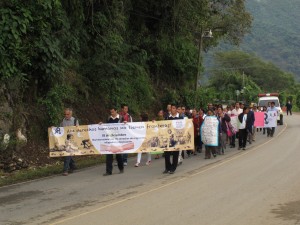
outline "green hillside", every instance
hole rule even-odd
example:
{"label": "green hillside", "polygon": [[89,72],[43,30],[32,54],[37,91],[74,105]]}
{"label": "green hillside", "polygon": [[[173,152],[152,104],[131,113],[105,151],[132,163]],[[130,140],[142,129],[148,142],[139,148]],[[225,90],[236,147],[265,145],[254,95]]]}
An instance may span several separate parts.
{"label": "green hillside", "polygon": [[225,41],[225,42],[215,48],[211,49],[208,53],[204,53],[204,57],[205,72],[202,78],[202,83],[206,84],[209,78],[215,70],[226,69],[229,68],[219,68],[219,66],[214,65],[214,54],[223,51],[243,51],[261,58],[274,64],[286,72],[294,74],[297,81],[300,81],[300,27],[297,22],[300,21],[300,0],[248,0],[246,3],[246,8],[251,14],[253,19],[252,24],[251,33],[246,34],[242,42],[239,47],[231,45]]}
{"label": "green hillside", "polygon": [[300,80],[300,56],[299,52],[300,48],[300,28],[299,24],[300,18],[300,0],[284,0],[286,1],[279,0],[252,0],[247,2],[247,7],[254,19],[253,21],[251,34],[247,35],[241,47],[242,50],[249,52],[254,52],[259,56],[274,63],[284,70],[295,74],[297,80]]}

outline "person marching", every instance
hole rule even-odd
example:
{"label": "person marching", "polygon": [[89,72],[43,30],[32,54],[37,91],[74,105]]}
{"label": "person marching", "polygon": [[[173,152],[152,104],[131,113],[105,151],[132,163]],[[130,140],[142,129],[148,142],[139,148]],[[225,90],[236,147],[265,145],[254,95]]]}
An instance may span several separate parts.
{"label": "person marching", "polygon": [[[106,173],[103,174],[103,176],[107,176],[112,175],[113,165],[113,154],[106,154]],[[107,121],[107,123],[120,123],[120,117],[118,113],[116,107],[112,107],[110,110],[110,116]],[[122,174],[124,172],[124,168],[122,154],[116,154],[117,164],[118,162],[118,167],[120,172],[118,173]],[[101,125],[102,123],[100,122],[99,124]]]}
{"label": "person marching", "polygon": [[[178,164],[179,152],[180,151],[166,151],[164,152],[165,158],[165,169],[163,173],[166,174],[166,173],[173,174],[174,174]],[[182,119],[184,118],[180,117],[178,111],[177,113],[177,109],[176,105],[172,104],[171,107],[171,113],[167,118],[167,120],[175,120]],[[175,144],[175,140],[172,139],[171,141],[171,145],[173,145]],[[170,158],[172,155],[172,164]]]}
{"label": "person marching", "polygon": [[[278,110],[275,106],[275,102],[271,102],[270,107],[267,108],[267,112],[275,112],[278,116],[279,111]],[[267,130],[267,136],[273,137],[275,131],[275,127],[268,127]]]}
{"label": "person marching", "polygon": [[[65,108],[64,111],[64,116],[65,116],[60,125],[60,127],[73,126],[79,126],[79,120],[72,116],[73,114],[73,110],[70,108]],[[63,175],[66,176],[70,173],[72,173],[76,168],[75,162],[72,156],[65,156],[64,158]]]}
{"label": "person marching", "polygon": [[239,132],[239,145],[238,150],[242,149],[245,150],[246,150],[246,146],[248,134],[248,131],[252,128],[250,118],[248,115],[249,110],[246,106],[245,108],[244,106],[243,111],[238,117],[239,123],[240,121]]}
{"label": "person marching", "polygon": [[[129,109],[128,110],[128,105],[126,104],[122,104],[121,106],[120,119],[120,123],[122,123],[133,122],[131,115],[128,113]],[[123,161],[123,165],[126,166],[127,166],[128,153],[127,155],[127,153],[123,154],[122,155]]]}

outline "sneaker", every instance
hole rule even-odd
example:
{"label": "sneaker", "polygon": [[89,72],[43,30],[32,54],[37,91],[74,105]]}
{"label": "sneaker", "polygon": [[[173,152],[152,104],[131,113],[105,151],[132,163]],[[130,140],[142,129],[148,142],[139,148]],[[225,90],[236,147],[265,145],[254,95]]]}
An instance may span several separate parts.
{"label": "sneaker", "polygon": [[63,172],[62,176],[63,175],[64,176],[68,176],[68,172]]}
{"label": "sneaker", "polygon": [[107,173],[107,172],[102,175],[104,176],[108,176],[113,174],[111,173]]}
{"label": "sneaker", "polygon": [[151,161],[147,161],[146,164],[148,167],[150,165]]}
{"label": "sneaker", "polygon": [[123,165],[126,166],[127,166],[127,162],[124,162]]}
{"label": "sneaker", "polygon": [[162,174],[166,174],[170,172],[166,170],[162,172],[164,173]]}
{"label": "sneaker", "polygon": [[136,162],[135,167],[139,167],[139,163],[137,163]]}

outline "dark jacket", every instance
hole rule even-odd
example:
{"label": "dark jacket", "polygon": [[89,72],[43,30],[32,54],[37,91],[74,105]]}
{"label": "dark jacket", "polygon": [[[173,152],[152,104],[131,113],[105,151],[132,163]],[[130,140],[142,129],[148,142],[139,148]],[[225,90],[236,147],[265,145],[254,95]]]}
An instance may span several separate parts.
{"label": "dark jacket", "polygon": [[231,119],[228,114],[225,114],[223,118],[222,117],[221,121],[219,117],[220,124],[220,128],[222,132],[227,133],[227,128],[226,121],[227,123],[231,121]]}
{"label": "dark jacket", "polygon": [[174,117],[171,116],[173,115],[169,115],[166,119],[167,120],[172,120],[185,119],[181,116],[179,116],[178,112],[177,115]]}
{"label": "dark jacket", "polygon": [[120,123],[120,117],[112,118],[111,116],[107,119],[107,123]]}
{"label": "dark jacket", "polygon": [[292,104],[291,103],[287,103],[286,106],[288,110],[291,110],[292,108]]}
{"label": "dark jacket", "polygon": [[255,120],[255,116],[253,111],[249,111],[247,115],[247,120],[249,116],[249,121],[252,127],[254,124]]}
{"label": "dark jacket", "polygon": [[[251,117],[247,114],[246,124],[246,128],[244,129],[247,129],[251,134],[252,132],[252,124],[251,120],[252,121]],[[242,113],[239,115],[238,116],[239,122],[242,123],[244,115],[246,114]],[[253,114],[254,116],[254,113]]]}

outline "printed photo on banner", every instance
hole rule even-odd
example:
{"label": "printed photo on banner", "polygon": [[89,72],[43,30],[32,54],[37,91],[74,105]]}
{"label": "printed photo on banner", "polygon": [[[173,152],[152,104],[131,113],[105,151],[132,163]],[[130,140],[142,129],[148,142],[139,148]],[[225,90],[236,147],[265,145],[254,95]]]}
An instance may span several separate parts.
{"label": "printed photo on banner", "polygon": [[168,151],[189,150],[193,149],[194,138],[193,125],[192,120],[188,119],[182,119],[182,120],[147,122],[138,122],[123,124],[124,123],[106,124],[98,124],[78,126],[62,127],[54,127],[48,129],[50,157],[56,157],[74,155],[112,154],[147,152],[157,152]]}
{"label": "printed photo on banner", "polygon": [[267,128],[272,127],[276,127],[277,125],[277,121],[278,113],[275,111],[268,111],[270,112],[265,112],[264,115],[264,127]]}
{"label": "printed photo on banner", "polygon": [[219,121],[216,116],[206,116],[201,127],[200,132],[200,136],[202,141],[204,145],[211,146],[218,146],[219,144]]}

